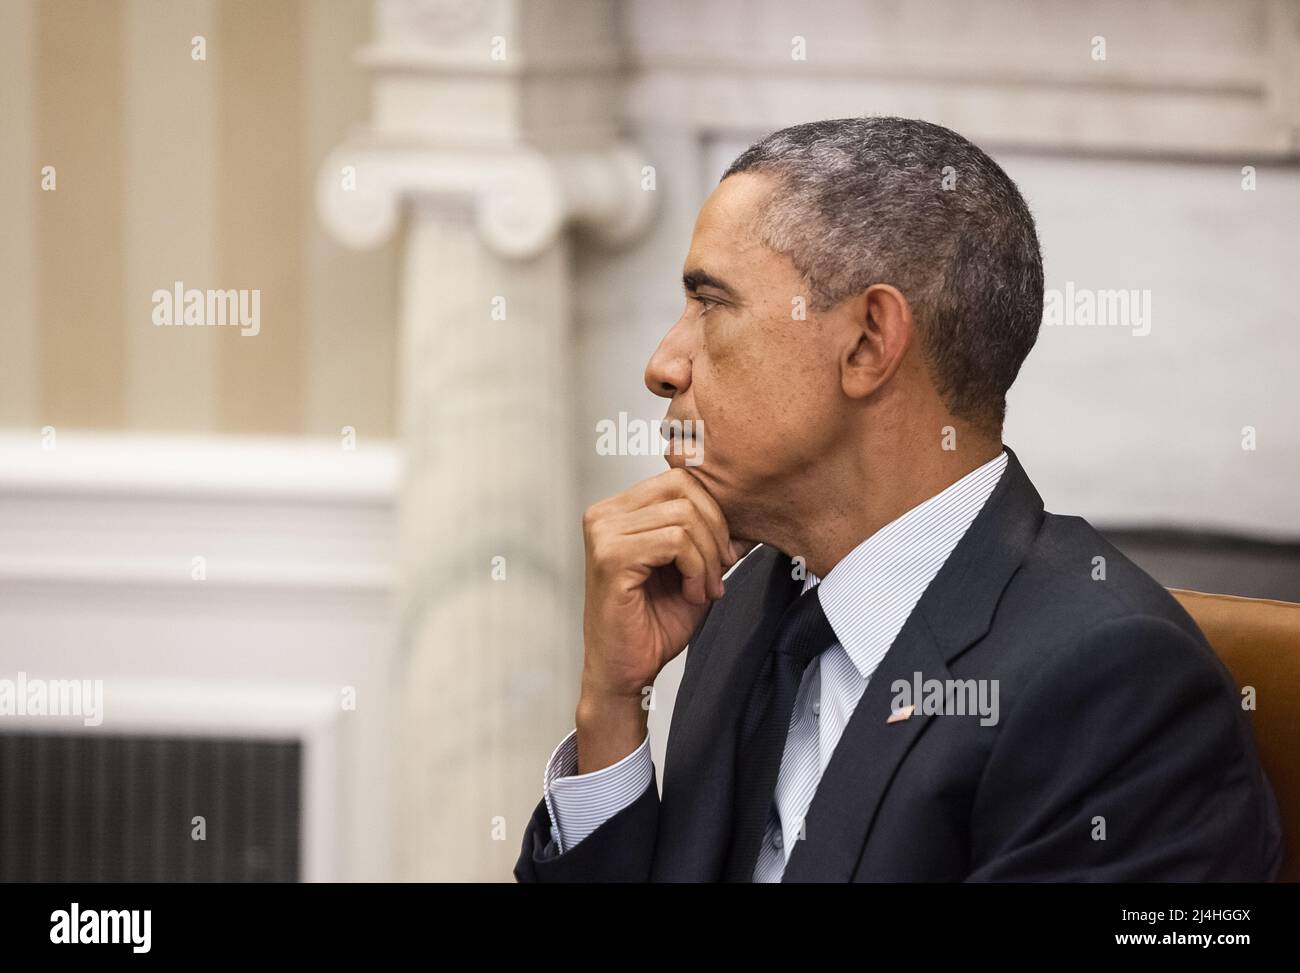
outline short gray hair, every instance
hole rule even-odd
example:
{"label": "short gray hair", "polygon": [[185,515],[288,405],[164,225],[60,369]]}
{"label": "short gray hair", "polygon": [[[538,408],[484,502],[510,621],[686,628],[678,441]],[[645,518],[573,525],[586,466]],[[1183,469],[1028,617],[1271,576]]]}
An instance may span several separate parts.
{"label": "short gray hair", "polygon": [[1033,218],[1015,184],[985,152],[952,130],[925,121],[892,117],[862,117],[809,122],[779,130],[751,146],[730,165],[721,179],[743,172],[770,173],[778,184],[756,221],[755,231],[766,246],[790,257],[809,287],[811,308],[823,311],[879,282],[898,287],[912,305],[924,353],[937,388],[951,412],[987,431],[1000,433],[1005,413],[1005,396],[1036,339],[1042,316],[1044,289],[1042,261]]}

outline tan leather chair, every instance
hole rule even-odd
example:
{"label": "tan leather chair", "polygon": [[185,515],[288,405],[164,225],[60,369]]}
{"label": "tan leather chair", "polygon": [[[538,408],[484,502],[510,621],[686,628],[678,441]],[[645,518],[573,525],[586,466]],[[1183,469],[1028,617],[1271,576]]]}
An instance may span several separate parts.
{"label": "tan leather chair", "polygon": [[1257,709],[1249,712],[1261,761],[1274,790],[1280,809],[1286,849],[1279,881],[1300,882],[1300,604],[1198,592],[1171,588],[1171,592],[1190,614],[1231,673],[1239,687],[1250,685],[1257,690]]}

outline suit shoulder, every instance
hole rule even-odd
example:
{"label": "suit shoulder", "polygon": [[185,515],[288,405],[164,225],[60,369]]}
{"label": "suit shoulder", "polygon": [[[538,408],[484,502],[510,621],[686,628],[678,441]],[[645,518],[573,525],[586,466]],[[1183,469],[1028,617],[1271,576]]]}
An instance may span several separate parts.
{"label": "suit shoulder", "polygon": [[1046,514],[1040,532],[1003,598],[1011,607],[1031,602],[1037,605],[1036,614],[1056,632],[1080,635],[1105,623],[1123,620],[1162,619],[1196,641],[1205,642],[1201,631],[1171,593],[1160,583],[1109,542],[1083,517]]}
{"label": "suit shoulder", "polygon": [[1170,592],[1105,539],[1084,518],[1046,514],[1039,535],[999,601],[984,651],[975,654],[1000,672],[1012,700],[1038,675],[1091,669],[1098,672],[1150,674],[1161,671],[1208,686],[1217,683],[1221,703],[1236,696],[1236,682],[1196,624]]}

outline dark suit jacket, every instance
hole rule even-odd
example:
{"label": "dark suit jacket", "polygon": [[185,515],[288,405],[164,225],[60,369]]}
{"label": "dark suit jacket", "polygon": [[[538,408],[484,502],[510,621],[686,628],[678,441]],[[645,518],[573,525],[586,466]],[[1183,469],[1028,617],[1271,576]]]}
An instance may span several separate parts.
{"label": "dark suit jacket", "polygon": [[[1236,685],[1189,616],[1168,593],[1078,517],[1052,515],[1009,449],[1009,463],[990,498],[915,608],[865,689],[821,778],[782,881],[1272,881],[1282,862],[1279,810],[1261,767]],[[563,855],[544,857],[551,824],[544,799],[529,821],[514,874],[519,881],[720,881],[732,822],[737,727],[747,694],[770,642],[792,561],[783,553],[762,545],[737,568],[690,644],[667,743],[662,799],[654,779],[640,797]],[[977,715],[915,715],[889,724],[894,680],[912,682],[917,671],[925,678],[999,680],[999,721],[984,727]],[[1093,580],[1096,557],[1105,558],[1105,580]]]}

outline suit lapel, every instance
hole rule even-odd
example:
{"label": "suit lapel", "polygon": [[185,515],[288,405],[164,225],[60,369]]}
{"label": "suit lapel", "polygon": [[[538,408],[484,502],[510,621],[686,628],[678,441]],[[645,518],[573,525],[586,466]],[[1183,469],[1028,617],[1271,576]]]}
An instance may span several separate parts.
{"label": "suit lapel", "polygon": [[896,768],[934,717],[917,711],[907,719],[889,724],[894,680],[902,679],[910,686],[915,672],[923,672],[923,679],[946,679],[951,677],[922,616],[914,611],[873,674],[840,739],[818,785],[805,820],[805,836],[796,842],[781,881],[786,882],[850,882],[880,802]]}
{"label": "suit lapel", "polygon": [[737,731],[748,695],[772,641],[782,612],[803,586],[791,577],[790,559],[766,544],[749,556],[759,559],[745,577],[745,584],[717,603],[688,653],[698,653],[699,667],[692,673],[690,694],[676,703],[665,757],[665,772],[652,881],[712,882],[720,880],[731,833]]}
{"label": "suit lapel", "polygon": [[883,796],[901,761],[935,717],[917,711],[907,720],[888,723],[895,679],[911,684],[917,671],[926,679],[950,679],[949,663],[987,632],[1002,591],[1023,560],[1042,522],[1044,504],[1009,448],[1006,471],[980,513],[925,592],[871,678],[840,739],[818,785],[805,820],[805,836],[795,843],[782,882],[846,882],[852,879]]}

